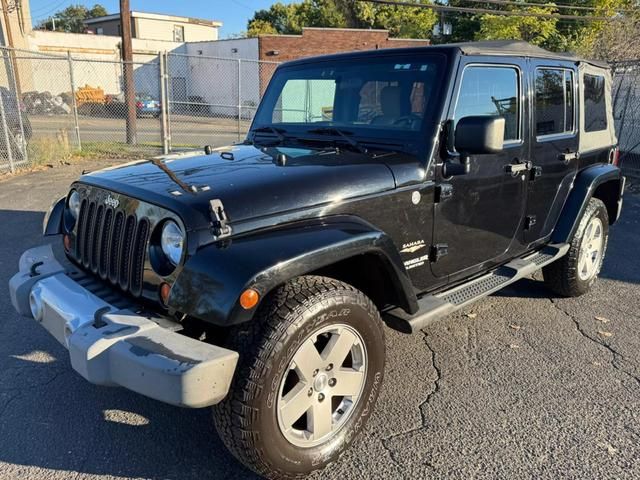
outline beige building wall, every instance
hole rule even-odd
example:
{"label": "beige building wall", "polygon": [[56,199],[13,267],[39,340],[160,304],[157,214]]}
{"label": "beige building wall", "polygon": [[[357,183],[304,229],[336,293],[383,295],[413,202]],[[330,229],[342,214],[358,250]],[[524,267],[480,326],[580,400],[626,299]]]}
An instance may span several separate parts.
{"label": "beige building wall", "polygon": [[[69,66],[65,57],[69,51],[74,59],[74,80],[77,87],[87,85],[101,88],[108,94],[118,94],[122,92],[120,38],[116,36],[77,34],[35,30],[28,37],[30,50],[41,52],[42,56],[30,54],[17,59],[20,65],[30,65],[32,69],[30,90],[51,92],[55,96],[70,90]],[[157,64],[158,52],[166,51],[184,53],[186,48],[183,43],[149,40],[133,39],[134,75],[137,89],[157,96],[159,76]]]}
{"label": "beige building wall", "polygon": [[165,40],[180,41],[179,36],[182,35],[181,41],[186,42],[213,41],[218,39],[218,29],[221,24],[218,22],[206,22],[195,19],[185,19],[185,17],[178,17],[165,15],[143,14],[134,14],[133,18],[135,34],[136,38],[154,40]]}
{"label": "beige building wall", "polygon": [[[214,41],[218,39],[218,29],[222,26],[222,22],[178,16],[131,11],[132,25],[132,37],[137,39],[187,42]],[[85,25],[97,35],[120,35],[120,19],[118,13],[109,16],[86,20]]]}

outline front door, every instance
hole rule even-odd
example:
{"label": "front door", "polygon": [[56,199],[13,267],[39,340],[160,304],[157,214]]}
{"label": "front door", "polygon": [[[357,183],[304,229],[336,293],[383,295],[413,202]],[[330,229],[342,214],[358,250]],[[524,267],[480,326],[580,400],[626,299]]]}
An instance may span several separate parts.
{"label": "front door", "polygon": [[[528,158],[528,124],[524,120],[529,113],[526,101],[527,77],[523,74],[526,63],[517,61],[506,63],[478,63],[467,57],[460,67],[455,95],[448,116],[454,128],[457,121],[463,117],[483,115],[505,117],[504,150],[495,154],[474,155],[470,159],[470,173],[449,178],[439,178],[439,183],[452,193],[448,198],[442,198],[435,206],[433,251],[438,254],[437,259],[432,258],[432,272],[439,277],[450,276],[451,281],[506,258],[522,248],[518,238],[524,216],[528,172],[518,169],[517,173],[509,173],[509,165],[527,164]],[[450,157],[455,157],[456,152],[450,152]]]}
{"label": "front door", "polygon": [[575,65],[571,63],[545,60],[531,60],[530,76],[533,93],[532,104],[533,104],[531,142],[531,160],[534,168],[528,188],[528,201],[526,213],[530,226],[524,232],[524,239],[529,244],[548,237],[552,232],[573,182],[578,166],[577,104],[576,100],[577,80],[577,71]]}

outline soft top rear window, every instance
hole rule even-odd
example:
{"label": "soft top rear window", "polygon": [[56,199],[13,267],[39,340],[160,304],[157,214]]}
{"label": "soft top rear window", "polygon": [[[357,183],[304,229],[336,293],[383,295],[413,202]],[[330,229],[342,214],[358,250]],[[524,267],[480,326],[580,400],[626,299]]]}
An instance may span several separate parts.
{"label": "soft top rear window", "polygon": [[605,98],[605,77],[601,75],[585,74],[584,75],[584,103],[585,131],[590,132],[607,130],[607,122]]}

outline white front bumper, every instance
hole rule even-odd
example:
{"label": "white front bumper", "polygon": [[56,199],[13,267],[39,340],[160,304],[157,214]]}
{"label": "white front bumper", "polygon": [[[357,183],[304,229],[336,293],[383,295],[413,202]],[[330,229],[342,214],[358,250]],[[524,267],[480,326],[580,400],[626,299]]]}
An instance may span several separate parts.
{"label": "white front bumper", "polygon": [[216,404],[226,396],[236,367],[238,356],[236,352],[195,340],[165,328],[149,318],[129,310],[119,310],[90,292],[72,279],[66,270],[55,258],[49,245],[26,251],[20,259],[20,270],[10,281],[11,299],[17,311],[23,315],[33,317],[63,345],[69,350],[72,367],[90,382],[101,385],[117,385],[170,404],[189,407],[202,407]]}

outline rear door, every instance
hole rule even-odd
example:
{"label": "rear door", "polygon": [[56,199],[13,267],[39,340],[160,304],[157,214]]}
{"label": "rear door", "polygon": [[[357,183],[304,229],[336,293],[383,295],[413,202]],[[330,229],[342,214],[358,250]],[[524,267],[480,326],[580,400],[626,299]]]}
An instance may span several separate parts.
{"label": "rear door", "polygon": [[[507,166],[528,160],[528,134],[526,93],[527,89],[526,64],[524,60],[514,59],[485,63],[471,57],[464,57],[461,64],[453,102],[447,118],[452,119],[454,125],[460,118],[479,115],[504,116],[506,125],[504,150],[496,154],[475,155],[471,157],[471,165],[469,174],[448,178],[439,178],[439,187],[451,192],[451,196],[436,204],[435,209],[433,242],[440,250],[437,260],[431,264],[433,273],[438,277],[449,276],[451,280],[470,274],[494,262],[498,262],[512,254],[524,214],[526,187],[525,174],[511,174]],[[458,152],[449,152],[449,156],[454,159]]]}
{"label": "rear door", "polygon": [[532,90],[531,160],[533,167],[529,182],[524,239],[526,243],[532,243],[546,238],[551,234],[570,189],[578,167],[577,99],[577,70],[575,65],[567,62],[555,62],[541,59],[529,61]]}

